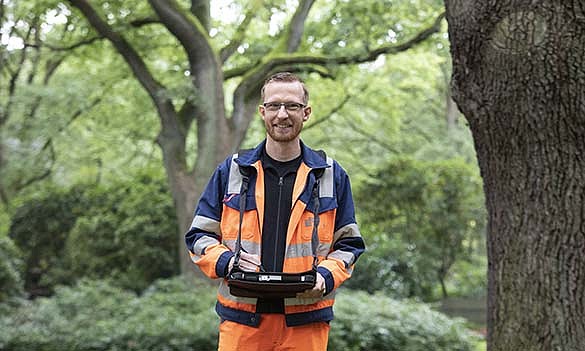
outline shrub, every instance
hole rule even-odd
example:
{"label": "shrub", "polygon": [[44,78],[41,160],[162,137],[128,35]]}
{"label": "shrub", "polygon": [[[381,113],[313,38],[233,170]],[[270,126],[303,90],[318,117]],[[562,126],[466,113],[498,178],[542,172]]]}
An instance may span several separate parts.
{"label": "shrub", "polygon": [[175,350],[180,351],[203,350],[216,350],[218,321],[213,308],[214,294],[209,287],[196,289],[178,280],[174,279],[161,285],[171,285],[172,289],[160,290],[155,286],[142,296],[138,296],[133,292],[116,287],[104,281],[92,281],[84,280],[74,287],[59,287],[51,298],[39,298],[13,311],[10,316],[0,319],[0,350],[42,350],[46,351],[79,350]]}
{"label": "shrub", "polygon": [[[365,287],[371,292],[380,291],[395,297],[419,298],[425,301],[433,301],[459,291],[478,290],[477,281],[462,281],[456,286],[449,284],[455,265],[460,262],[471,262],[478,256],[485,256],[484,237],[485,214],[480,179],[476,169],[460,159],[433,161],[421,161],[409,158],[395,158],[385,165],[357,189],[356,198],[360,227],[369,249],[356,266],[355,277],[345,286],[358,289]],[[448,291],[448,287],[454,287],[458,290]]]}
{"label": "shrub", "polygon": [[[140,297],[133,292],[115,287],[103,281],[82,281],[75,287],[60,287],[52,298],[40,298],[12,311],[10,315],[0,318],[0,350],[22,351],[34,350],[55,351],[60,350],[101,350],[106,351],[163,350],[167,351],[217,350],[218,318],[214,313],[215,290],[207,285],[196,286],[180,277],[158,281],[152,285]],[[424,305],[400,302],[381,296],[346,289],[339,292],[339,302],[336,306],[336,319],[332,324],[329,350],[440,351],[471,351],[473,340],[460,321],[453,321]]]}
{"label": "shrub", "polygon": [[163,180],[147,174],[140,174],[130,180],[125,180],[103,186],[87,185],[75,187],[69,190],[59,189],[49,189],[44,193],[24,202],[13,217],[9,235],[20,250],[25,263],[24,276],[26,291],[33,296],[46,296],[51,294],[53,286],[57,284],[72,284],[80,278],[110,279],[122,287],[140,291],[157,279],[178,274],[177,240],[176,233],[177,223],[171,197]]}
{"label": "shrub", "polygon": [[329,344],[329,350],[355,351],[359,350],[382,351],[473,351],[475,339],[465,327],[461,320],[453,320],[442,314],[433,310],[426,304],[394,300],[378,293],[373,295],[360,291],[342,290],[338,297],[335,307],[336,318],[331,324],[331,331]]}
{"label": "shrub", "polygon": [[49,295],[53,284],[51,281],[47,281],[46,277],[51,274],[52,270],[61,265],[64,245],[69,232],[74,225],[77,217],[83,210],[83,205],[82,189],[78,187],[68,191],[52,188],[28,200],[18,207],[12,219],[9,231],[9,236],[21,252],[25,267],[23,275],[25,290],[34,296],[39,295]]}
{"label": "shrub", "polygon": [[7,237],[0,235],[0,303],[5,302],[12,297],[21,295],[23,292],[22,274],[23,264],[20,253],[12,241]]}
{"label": "shrub", "polygon": [[90,209],[77,218],[76,223],[66,241],[65,258],[67,271],[61,272],[60,282],[68,282],[68,274],[78,277],[88,277],[94,279],[108,278],[117,282],[120,286],[140,291],[157,279],[169,277],[178,273],[177,242],[176,232],[177,224],[172,200],[163,181],[153,179],[144,175],[130,182],[120,183],[88,192],[88,197],[92,202]]}

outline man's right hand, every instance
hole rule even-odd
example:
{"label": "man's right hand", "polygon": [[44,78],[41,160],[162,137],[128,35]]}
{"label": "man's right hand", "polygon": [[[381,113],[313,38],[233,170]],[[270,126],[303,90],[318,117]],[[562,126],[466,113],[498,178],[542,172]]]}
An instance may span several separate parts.
{"label": "man's right hand", "polygon": [[[256,272],[260,271],[261,262],[259,256],[251,254],[241,251],[240,256],[239,264],[239,268],[244,271],[252,272]],[[234,264],[235,256],[230,259],[228,268],[228,272],[232,270]]]}

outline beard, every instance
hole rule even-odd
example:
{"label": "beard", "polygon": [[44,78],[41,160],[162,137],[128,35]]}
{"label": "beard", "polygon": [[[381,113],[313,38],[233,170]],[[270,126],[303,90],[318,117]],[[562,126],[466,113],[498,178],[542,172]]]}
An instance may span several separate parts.
{"label": "beard", "polygon": [[295,140],[299,136],[303,126],[302,122],[298,124],[294,123],[289,127],[286,128],[282,128],[266,123],[265,126],[267,133],[272,140],[279,142],[289,142]]}

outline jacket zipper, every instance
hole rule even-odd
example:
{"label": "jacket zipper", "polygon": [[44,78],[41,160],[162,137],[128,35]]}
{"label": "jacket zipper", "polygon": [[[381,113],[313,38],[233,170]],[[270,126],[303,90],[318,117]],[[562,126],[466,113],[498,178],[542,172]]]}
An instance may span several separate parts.
{"label": "jacket zipper", "polygon": [[[275,241],[275,245],[274,252],[276,253],[278,249],[279,240],[280,222],[281,200],[283,184],[283,177],[281,176],[280,175],[278,185],[279,189],[278,198],[277,216],[276,220],[277,224],[276,226]],[[273,266],[276,271],[277,258],[278,254],[277,256],[275,253],[273,261]]]}

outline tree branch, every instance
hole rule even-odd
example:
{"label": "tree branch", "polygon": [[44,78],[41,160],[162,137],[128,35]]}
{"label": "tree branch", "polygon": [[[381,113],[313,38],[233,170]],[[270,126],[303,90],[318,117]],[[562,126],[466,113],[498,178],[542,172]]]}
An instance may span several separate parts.
{"label": "tree branch", "polygon": [[70,3],[81,11],[88,21],[96,30],[100,35],[108,39],[114,46],[120,55],[122,55],[138,80],[145,89],[155,103],[160,108],[166,98],[163,97],[163,86],[158,82],[154,78],[149,71],[142,59],[126,39],[116,32],[103,20],[99,16],[87,0],[69,0]]}
{"label": "tree branch", "polygon": [[[102,97],[98,97],[86,108],[81,108],[74,112],[71,117],[67,122],[65,125],[61,126],[57,129],[56,134],[60,133],[68,127],[78,118],[85,112],[89,111],[90,110],[97,105],[102,101]],[[52,142],[52,137],[49,137],[46,141],[41,149],[43,151],[44,151],[51,146]]]}
{"label": "tree branch", "polygon": [[203,27],[208,34],[210,27],[210,0],[192,0],[191,3],[190,11],[199,21]]}
{"label": "tree branch", "polygon": [[46,168],[44,172],[36,176],[30,178],[24,182],[20,183],[16,186],[15,185],[16,192],[18,192],[34,183],[42,180],[48,177],[52,172],[52,167],[54,166],[56,159],[54,148],[51,142],[49,146],[48,145],[50,157],[50,165]]}
{"label": "tree branch", "polygon": [[297,51],[301,41],[305,26],[305,22],[311,8],[315,1],[316,0],[301,0],[298,7],[289,24],[287,39],[287,48],[286,52],[289,53],[295,52]]}
{"label": "tree branch", "polygon": [[399,151],[394,148],[394,147],[380,139],[374,135],[366,131],[352,121],[345,119],[345,121],[350,127],[355,132],[367,138],[368,141],[377,144],[387,150],[393,153],[399,153]]}
{"label": "tree branch", "polygon": [[200,112],[196,105],[191,102],[193,101],[187,100],[180,109],[178,113],[178,117],[182,128],[184,133],[186,134],[195,118]]}
{"label": "tree branch", "polygon": [[101,40],[105,38],[104,36],[98,36],[100,35],[85,39],[73,44],[67,46],[61,47],[52,45],[45,43],[24,43],[25,47],[31,47],[37,49],[43,47],[49,48],[50,50],[57,51],[70,51],[78,48],[83,46],[92,44],[98,40]]}
{"label": "tree branch", "polygon": [[137,19],[130,21],[130,25],[137,28],[148,25],[153,24],[159,24],[161,23],[159,19],[155,17],[147,17],[145,18]]}
{"label": "tree branch", "polygon": [[[21,73],[27,56],[27,51],[25,47],[21,51],[16,70],[12,74],[9,81],[8,90],[8,100],[3,110],[4,111],[0,111],[0,127],[4,125],[8,120],[10,116],[14,93],[16,88],[16,84]],[[26,35],[23,37],[24,41],[28,41],[39,17],[35,17],[32,22],[27,31]],[[14,26],[11,30],[11,32],[16,30]]]}
{"label": "tree branch", "polygon": [[[268,67],[268,70],[284,65],[313,64],[321,65],[334,64],[356,64],[374,61],[379,56],[383,54],[395,54],[406,51],[427,39],[433,34],[440,30],[440,26],[445,14],[443,13],[437,17],[432,25],[420,32],[413,38],[401,44],[396,45],[394,44],[382,46],[374,50],[363,53],[353,55],[335,56],[300,54],[274,54],[267,57],[262,64]],[[224,79],[229,79],[244,75],[255,67],[258,68],[258,63],[254,63],[224,71]]]}
{"label": "tree branch", "polygon": [[[50,165],[46,168],[44,172],[25,181],[18,184],[15,188],[17,192],[36,182],[40,181],[44,179],[49,176],[52,172],[52,168],[56,160],[56,156],[53,144],[53,138],[49,137],[45,142],[40,152],[48,150],[50,155]],[[78,110],[74,113],[66,124],[62,126],[57,130],[57,134],[61,132],[70,125],[80,116],[85,112],[89,110],[94,107],[101,102],[101,97],[94,100],[87,108]]]}
{"label": "tree branch", "polygon": [[[27,84],[31,84],[33,81],[36,75],[37,74],[41,56],[40,55],[40,49],[36,48],[33,56],[31,62],[31,68],[29,72],[28,76],[26,79]],[[41,43],[40,34],[38,23],[35,25],[34,32],[34,40],[36,44]]]}
{"label": "tree branch", "polygon": [[[53,76],[57,69],[64,60],[66,58],[63,56],[53,60],[49,59],[46,63],[46,67],[45,74],[43,80],[43,85],[47,86],[52,76]],[[42,100],[42,96],[37,96],[31,106],[30,112],[28,114],[29,118],[33,118],[36,114],[37,111],[40,106]]]}
{"label": "tree branch", "polygon": [[0,0],[0,26],[4,24],[5,9],[5,5],[4,0]]}
{"label": "tree branch", "polygon": [[[76,43],[66,46],[57,46],[45,43],[24,43],[25,47],[29,47],[38,48],[45,47],[51,50],[56,51],[70,51],[78,48],[83,46],[90,45],[99,40],[107,39],[102,35],[97,35],[92,37],[84,39]],[[130,21],[130,26],[137,28],[151,24],[160,24],[160,22],[157,18],[153,17],[147,17]]]}
{"label": "tree branch", "polygon": [[245,38],[247,29],[261,6],[262,2],[258,0],[254,0],[248,8],[246,12],[243,20],[238,27],[235,32],[235,36],[231,39],[229,44],[221,49],[219,54],[221,62],[224,63],[234,53],[241,44]]}
{"label": "tree branch", "polygon": [[307,130],[315,127],[328,120],[329,119],[343,108],[347,102],[351,99],[352,96],[348,94],[343,99],[340,103],[336,106],[325,116],[303,128],[305,130]]}
{"label": "tree branch", "polygon": [[217,60],[210,43],[208,35],[200,21],[196,18],[188,18],[186,14],[180,10],[174,0],[148,0],[164,25],[179,41],[185,50],[189,60],[192,72],[198,71],[200,66],[210,67],[199,64],[202,62],[212,63],[211,62]]}

